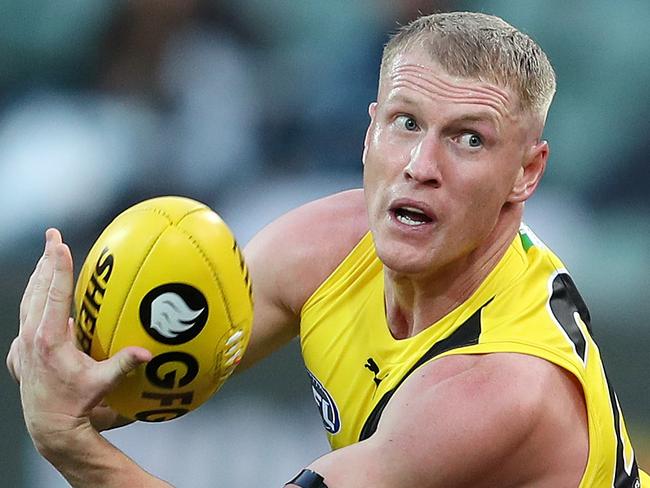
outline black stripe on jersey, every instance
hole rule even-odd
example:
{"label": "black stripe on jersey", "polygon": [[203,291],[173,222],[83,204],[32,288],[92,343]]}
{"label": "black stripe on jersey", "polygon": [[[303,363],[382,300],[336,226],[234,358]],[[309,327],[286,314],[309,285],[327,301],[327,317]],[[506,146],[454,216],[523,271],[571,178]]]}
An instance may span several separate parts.
{"label": "black stripe on jersey", "polygon": [[638,466],[634,457],[633,460],[630,475],[625,471],[624,445],[623,436],[621,430],[619,404],[614,390],[605,372],[605,377],[607,382],[612,411],[617,442],[616,449],[616,461],[613,488],[640,488],[640,483]]}
{"label": "black stripe on jersey", "polygon": [[[586,305],[570,275],[566,273],[558,273],[552,281],[552,293],[549,303],[551,310],[558,322],[574,345],[577,355],[585,362],[587,346],[586,339],[574,318],[573,314],[577,312],[587,327],[589,333],[593,335],[590,324],[590,315]],[[625,469],[624,442],[620,424],[621,416],[618,401],[614,390],[605,373],[613,417],[615,433],[617,441],[616,450],[616,460],[613,484],[613,488],[640,488],[640,483],[638,466],[635,459],[632,460],[631,472],[629,476]]]}
{"label": "black stripe on jersey", "polygon": [[401,379],[395,388],[385,393],[368,417],[362,429],[358,441],[362,441],[370,437],[376,430],[383,411],[395,392],[411,373],[424,364],[439,355],[450,350],[477,344],[481,333],[481,315],[482,309],[494,299],[492,298],[483,305],[448,337],[434,344],[409,370]]}
{"label": "black stripe on jersey", "polygon": [[550,308],[558,323],[563,329],[575,347],[576,352],[584,364],[586,360],[586,354],[587,344],[582,332],[576,323],[574,317],[574,313],[577,312],[587,327],[590,334],[593,335],[590,324],[590,314],[584,301],[571,277],[568,273],[558,273],[553,280],[552,285],[552,292],[549,302]]}

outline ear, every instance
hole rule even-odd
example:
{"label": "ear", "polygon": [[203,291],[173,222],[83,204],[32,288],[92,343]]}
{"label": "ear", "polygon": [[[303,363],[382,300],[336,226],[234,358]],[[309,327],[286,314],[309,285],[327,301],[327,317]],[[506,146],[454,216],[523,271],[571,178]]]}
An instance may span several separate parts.
{"label": "ear", "polygon": [[368,108],[368,112],[370,117],[370,121],[365,135],[364,142],[364,147],[362,157],[362,161],[365,166],[366,157],[369,143],[371,129],[372,129],[377,107],[377,102],[372,102]]}
{"label": "ear", "polygon": [[547,141],[540,141],[528,150],[507,201],[511,203],[520,203],[525,201],[530,198],[536,189],[542,177],[545,170],[549,154],[549,147]]}

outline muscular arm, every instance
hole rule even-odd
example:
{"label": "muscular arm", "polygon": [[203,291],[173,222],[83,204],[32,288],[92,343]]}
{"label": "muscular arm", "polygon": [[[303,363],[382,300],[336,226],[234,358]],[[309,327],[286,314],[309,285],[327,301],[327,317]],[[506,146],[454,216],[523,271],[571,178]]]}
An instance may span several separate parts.
{"label": "muscular arm", "polygon": [[245,259],[252,278],[254,303],[254,325],[250,343],[238,370],[246,369],[288,342],[299,334],[299,320],[302,306],[316,289],[343,259],[367,231],[367,220],[362,190],[352,190],[343,192],[309,203],[286,214],[259,232],[244,249]]}
{"label": "muscular arm", "polygon": [[[20,384],[23,410],[27,427],[37,449],[47,459],[76,487],[114,486],[163,487],[170,485],[146,472],[100,435],[91,423],[92,413],[108,392],[130,371],[138,365],[151,359],[151,354],[142,348],[132,347],[124,349],[106,361],[97,362],[77,349],[73,325],[69,318],[73,286],[72,260],[70,252],[57,231],[50,229],[45,252],[28,285],[21,305],[20,332],[7,358],[8,370]],[[298,334],[297,321],[303,302],[365,232],[362,194],[358,192],[349,192],[310,204],[286,216],[270,226],[250,245],[247,254],[253,278],[256,317],[250,351],[246,360],[249,365]],[[339,237],[331,247],[321,247],[333,233]],[[308,231],[310,225],[318,227]]]}
{"label": "muscular arm", "polygon": [[367,440],[333,452],[314,462],[309,468],[323,475],[328,488],[393,488],[410,486],[435,487],[574,487],[578,485],[586,464],[587,448],[587,431],[584,402],[580,388],[572,378],[555,366],[540,359],[514,354],[495,354],[475,357],[464,356],[443,358],[426,365],[412,375],[398,390],[387,406],[375,434]]}
{"label": "muscular arm", "polygon": [[71,485],[76,488],[93,487],[125,487],[170,488],[172,485],[148,473],[105,439],[90,426],[81,426],[74,432],[62,431],[57,442],[48,442],[47,447],[40,447],[39,452],[55,466]]}

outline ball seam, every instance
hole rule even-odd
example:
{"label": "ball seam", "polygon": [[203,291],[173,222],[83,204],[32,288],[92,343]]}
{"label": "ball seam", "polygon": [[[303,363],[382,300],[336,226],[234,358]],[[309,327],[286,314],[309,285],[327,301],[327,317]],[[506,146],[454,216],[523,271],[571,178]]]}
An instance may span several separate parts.
{"label": "ball seam", "polygon": [[[191,212],[182,217],[176,225],[177,229],[184,234],[196,249],[209,268],[221,296],[227,316],[229,328],[232,331],[235,327],[233,317],[231,310],[231,305],[226,294],[215,265],[209,258],[206,252],[194,237],[185,229],[180,226],[181,222],[193,212]],[[215,358],[219,356],[219,345],[226,335],[225,333],[215,341]],[[215,361],[212,374],[214,378],[221,375],[221,361],[218,366]]]}
{"label": "ball seam", "polygon": [[233,319],[231,311],[231,306],[224,290],[216,268],[209,258],[207,254],[191,234],[186,230],[178,226],[176,228],[184,234],[194,246],[208,266],[215,282],[216,283],[225,306],[230,326],[232,329]]}
{"label": "ball seam", "polygon": [[[160,239],[163,234],[167,231],[169,227],[175,225],[169,214],[159,209],[150,207],[140,209],[136,209],[136,211],[148,212],[152,212],[162,216],[167,219],[169,226],[164,228],[153,241],[151,245],[147,250],[139,264],[137,272],[133,276],[124,299],[124,304],[129,299],[134,285],[141,272],[143,264],[150,255],[153,249]],[[123,307],[118,316],[116,326],[113,328],[109,342],[108,351],[109,358],[114,354],[113,347],[116,334],[125,312],[125,307]]]}

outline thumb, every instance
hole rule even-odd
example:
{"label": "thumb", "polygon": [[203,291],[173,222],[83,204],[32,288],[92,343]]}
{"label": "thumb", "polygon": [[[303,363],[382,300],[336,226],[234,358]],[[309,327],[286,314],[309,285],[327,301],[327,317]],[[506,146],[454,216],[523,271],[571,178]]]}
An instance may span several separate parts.
{"label": "thumb", "polygon": [[101,362],[100,374],[109,391],[117,386],[122,379],[139,365],[147,362],[151,360],[152,356],[151,352],[141,347],[132,346],[124,348],[106,360]]}

